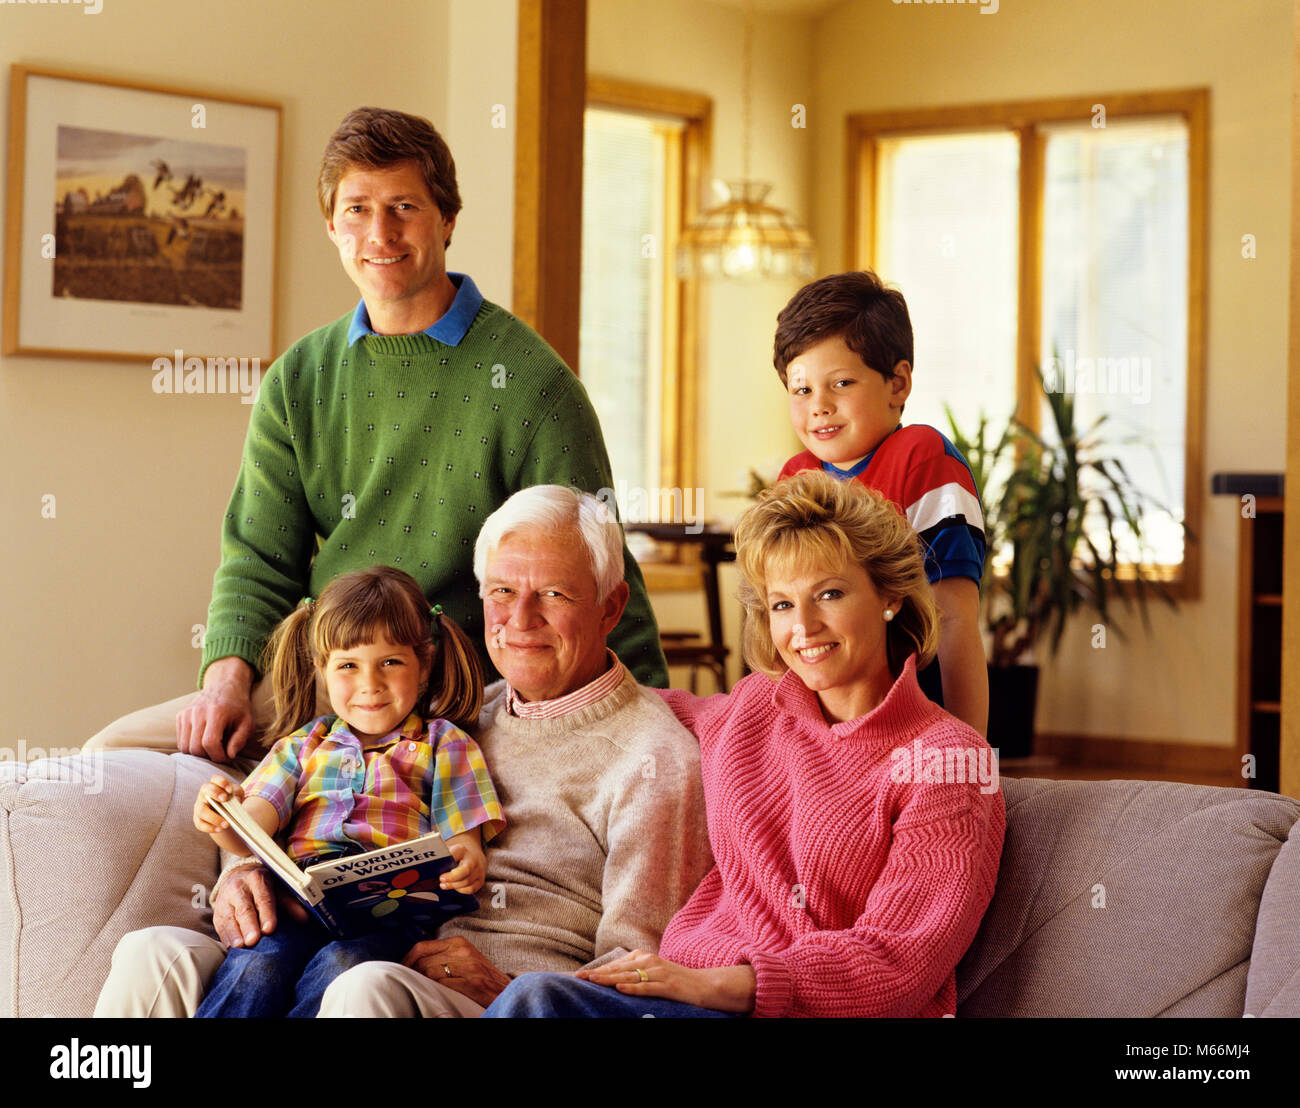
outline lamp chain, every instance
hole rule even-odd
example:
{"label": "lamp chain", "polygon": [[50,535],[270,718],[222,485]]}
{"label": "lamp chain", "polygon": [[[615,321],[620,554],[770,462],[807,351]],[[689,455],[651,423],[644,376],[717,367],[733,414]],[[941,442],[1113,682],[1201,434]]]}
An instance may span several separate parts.
{"label": "lamp chain", "polygon": [[750,178],[751,133],[752,129],[752,68],[754,7],[753,0],[746,0],[745,13],[745,26],[743,40],[742,82],[743,94],[743,147],[742,151],[743,179],[748,182]]}

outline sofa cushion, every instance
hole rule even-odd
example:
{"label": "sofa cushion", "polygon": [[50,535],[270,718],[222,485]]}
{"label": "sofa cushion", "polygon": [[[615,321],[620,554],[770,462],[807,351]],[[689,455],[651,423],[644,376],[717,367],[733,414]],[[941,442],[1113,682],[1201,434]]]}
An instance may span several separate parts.
{"label": "sofa cushion", "polygon": [[89,1017],[108,971],[113,948],[126,931],[156,924],[173,924],[212,933],[207,895],[218,873],[218,853],[210,838],[192,827],[192,808],[197,789],[213,772],[213,763],[185,755],[133,750],[119,750],[25,763],[0,763],[0,860],[5,888],[0,896],[0,1014],[11,1016]]}
{"label": "sofa cushion", "polygon": [[[973,944],[958,968],[958,1016],[1242,1016],[1257,919],[1270,871],[1300,812],[1297,802],[1272,793],[1147,781],[1065,782],[1003,779],[1008,824],[996,893]],[[1288,951],[1297,949],[1293,924]],[[1279,884],[1277,900],[1288,895]]]}

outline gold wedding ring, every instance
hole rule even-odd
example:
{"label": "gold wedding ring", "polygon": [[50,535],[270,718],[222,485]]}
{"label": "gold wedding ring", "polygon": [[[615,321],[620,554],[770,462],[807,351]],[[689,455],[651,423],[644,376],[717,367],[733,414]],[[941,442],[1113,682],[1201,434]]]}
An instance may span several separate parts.
{"label": "gold wedding ring", "polygon": [[644,983],[649,981],[648,973],[644,969],[638,968],[636,971],[639,977],[640,981]]}
{"label": "gold wedding ring", "polygon": [[453,975],[446,963],[441,964],[444,974],[444,976],[449,978],[453,976]]}

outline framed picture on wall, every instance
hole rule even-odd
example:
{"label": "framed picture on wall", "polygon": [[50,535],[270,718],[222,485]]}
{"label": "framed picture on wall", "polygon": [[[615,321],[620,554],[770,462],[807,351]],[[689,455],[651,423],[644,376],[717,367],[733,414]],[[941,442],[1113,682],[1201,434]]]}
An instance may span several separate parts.
{"label": "framed picture on wall", "polygon": [[181,359],[273,358],[281,109],[278,104],[15,65],[11,71],[4,286],[3,353],[136,360]]}

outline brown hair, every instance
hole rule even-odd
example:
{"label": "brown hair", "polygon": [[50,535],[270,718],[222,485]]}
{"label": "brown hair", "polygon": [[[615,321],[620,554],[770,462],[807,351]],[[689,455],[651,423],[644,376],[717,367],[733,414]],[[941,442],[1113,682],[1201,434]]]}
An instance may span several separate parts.
{"label": "brown hair", "polygon": [[276,738],[290,734],[315,718],[317,671],[323,669],[331,652],[370,643],[381,633],[393,643],[413,648],[421,665],[431,662],[429,682],[415,708],[425,719],[444,718],[462,727],[476,724],[483,697],[482,673],[476,652],[466,634],[446,615],[436,615],[437,641],[432,637],[430,607],[418,583],[406,572],[386,565],[344,574],[328,584],[317,600],[301,605],[277,626],[266,648],[264,671],[271,675],[277,714],[268,734]]}
{"label": "brown hair", "polygon": [[444,219],[450,220],[461,210],[462,204],[457,184],[455,165],[449,148],[433,125],[424,118],[397,111],[363,106],[347,114],[326,145],[318,179],[318,200],[326,219],[332,219],[338,185],[344,175],[355,168],[385,169],[407,160],[416,162],[432,197]]}
{"label": "brown hair", "polygon": [[834,568],[860,564],[881,596],[901,598],[899,611],[887,626],[886,643],[891,672],[897,678],[909,654],[917,654],[917,668],[922,668],[934,657],[939,640],[938,611],[925,573],[922,543],[904,516],[884,496],[853,481],[841,481],[818,469],[795,474],[764,491],[735,524],[735,544],[741,579],[740,598],[746,609],[742,648],[749,666],[776,678],[787,670],[771,636],[766,595],[768,570],[812,563]]}
{"label": "brown hair", "polygon": [[811,346],[826,339],[838,337],[869,367],[888,379],[899,361],[913,362],[913,334],[905,299],[899,290],[887,288],[872,270],[863,270],[828,276],[803,286],[779,313],[774,344],[774,365],[782,383],[788,387],[787,366]]}

